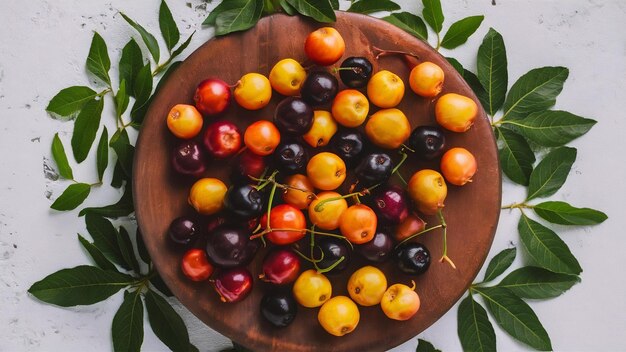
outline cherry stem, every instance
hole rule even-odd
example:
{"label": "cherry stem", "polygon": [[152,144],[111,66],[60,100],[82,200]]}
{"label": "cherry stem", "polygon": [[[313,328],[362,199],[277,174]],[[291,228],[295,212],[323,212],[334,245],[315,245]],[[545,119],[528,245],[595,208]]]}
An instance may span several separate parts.
{"label": "cherry stem", "polygon": [[314,267],[315,266],[318,273],[324,273],[328,272],[332,270],[345,260],[345,256],[341,256],[339,259],[329,266],[325,268],[322,269],[317,266],[317,263],[314,263]]}
{"label": "cherry stem", "polygon": [[256,187],[257,190],[261,190],[269,184],[271,183],[278,188],[285,190],[296,190],[305,193],[309,193],[313,199],[317,199],[316,195],[310,191],[289,185],[283,184],[275,181],[275,176],[279,171],[275,171],[271,176],[267,178],[263,178],[263,174],[259,179],[250,175],[247,175],[250,179],[259,183]]}
{"label": "cherry stem", "polygon": [[454,269],[456,269],[456,265],[454,263],[447,255],[447,225],[444,218],[443,213],[441,209],[440,208],[437,214],[443,228],[443,254],[441,258],[440,257],[440,262],[446,262]]}
{"label": "cherry stem", "polygon": [[[316,264],[324,259],[324,253],[319,246],[320,249],[321,257],[318,261],[310,260],[313,264],[315,268],[318,273],[325,273],[333,269],[345,259],[345,256],[343,256],[327,268],[321,268]],[[310,247],[310,255],[311,259],[314,259],[315,235],[317,233],[315,230],[315,225],[313,224],[309,230],[311,234]],[[309,258],[303,257],[307,260]],[[347,242],[351,245],[349,241]]]}
{"label": "cherry stem", "polygon": [[311,251],[311,257],[308,257],[301,252],[297,249],[292,247],[292,250],[302,258],[307,261],[311,263],[315,266],[316,266],[316,263],[322,260],[323,260],[324,256],[322,252],[321,257],[320,259],[315,259],[313,256],[313,251]]}
{"label": "cherry stem", "polygon": [[357,192],[348,193],[348,194],[335,197],[328,198],[320,201],[314,208],[314,211],[318,212],[322,212],[324,204],[329,202],[356,196],[358,200],[358,196],[363,196],[371,194],[371,191],[380,185],[381,184],[377,184],[373,186],[365,189],[361,191]]}
{"label": "cherry stem", "polygon": [[[276,183],[272,183],[272,187],[270,193],[268,202],[267,217],[266,229],[270,230],[271,226],[270,225],[271,211],[273,200],[277,186]],[[274,172],[270,177],[271,180],[276,174],[276,172]]]}
{"label": "cherry stem", "polygon": [[399,151],[399,152],[402,156],[400,161],[392,170],[392,174],[395,174],[403,164],[406,160],[408,158],[408,154],[407,153],[403,151]]}
{"label": "cherry stem", "polygon": [[443,228],[443,225],[439,224],[440,225],[433,226],[420,231],[413,234],[406,238],[396,245],[396,247],[398,247],[403,244],[411,240],[412,239],[417,237],[423,234],[439,228]]}
{"label": "cherry stem", "polygon": [[352,71],[357,74],[361,74],[363,71],[364,70],[360,67],[342,67],[336,68],[338,67],[333,67],[334,74],[340,71]]}
{"label": "cherry stem", "polygon": [[376,53],[377,51],[375,58],[377,61],[380,57],[384,56],[395,55],[404,55],[413,57],[417,59],[421,58],[416,54],[409,52],[397,50],[388,50],[379,48],[375,46],[372,46],[372,48]]}

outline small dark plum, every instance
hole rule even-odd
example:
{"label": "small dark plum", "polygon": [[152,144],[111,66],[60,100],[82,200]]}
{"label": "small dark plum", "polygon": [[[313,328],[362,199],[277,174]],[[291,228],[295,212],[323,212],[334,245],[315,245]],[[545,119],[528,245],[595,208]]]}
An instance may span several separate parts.
{"label": "small dark plum", "polygon": [[409,203],[406,191],[399,187],[394,185],[389,185],[378,189],[376,189],[371,201],[373,210],[375,211],[379,219],[391,224],[399,224],[409,215]]}
{"label": "small dark plum", "polygon": [[209,234],[207,240],[206,249],[207,255],[210,261],[217,266],[223,268],[231,268],[240,266],[244,266],[250,263],[259,247],[258,241],[250,240],[250,233],[249,229],[227,224],[218,227]]}
{"label": "small dark plum", "polygon": [[252,177],[259,178],[267,168],[267,159],[264,157],[253,153],[249,150],[243,150],[235,159],[232,165],[232,171],[230,176],[231,180],[238,182],[245,181],[251,181],[250,176]]}
{"label": "small dark plum", "polygon": [[174,148],[172,156],[172,164],[173,168],[177,173],[190,176],[198,177],[202,175],[206,169],[205,159],[205,153],[197,142],[188,140],[180,143]]}
{"label": "small dark plum", "polygon": [[430,160],[434,159],[442,155],[445,147],[445,137],[444,132],[439,126],[419,126],[414,129],[411,134],[408,141],[409,146],[414,150],[416,155],[421,159]]}
{"label": "small dark plum", "polygon": [[313,106],[318,106],[326,104],[332,101],[338,92],[338,81],[334,75],[325,71],[315,71],[308,74],[301,88],[301,94],[303,99]]}
{"label": "small dark plum", "polygon": [[364,135],[356,129],[343,129],[336,133],[331,140],[330,144],[333,151],[348,165],[354,165],[356,162],[362,154],[365,148]]}
{"label": "small dark plum", "polygon": [[262,267],[263,272],[259,277],[261,280],[278,285],[288,284],[296,280],[300,271],[300,260],[297,254],[293,251],[287,248],[282,248],[278,247],[268,253],[263,262]]}
{"label": "small dark plum", "polygon": [[393,168],[393,162],[388,154],[384,153],[372,153],[363,157],[355,169],[355,173],[360,184],[365,187],[370,187],[380,183],[386,182],[391,176]]}
{"label": "small dark plum", "polygon": [[253,278],[249,271],[245,268],[240,267],[220,272],[212,283],[217,293],[219,294],[222,301],[228,303],[234,303],[242,300],[251,292],[253,285]]}
{"label": "small dark plum", "polygon": [[306,102],[303,99],[295,97],[287,97],[278,104],[275,111],[274,119],[274,123],[281,133],[290,136],[301,136],[309,131],[313,123],[314,111],[312,107]]}
{"label": "small dark plum", "polygon": [[274,153],[274,162],[277,169],[284,172],[286,174],[291,174],[304,173],[308,160],[308,155],[304,146],[296,142],[290,141],[281,144],[277,147]]}
{"label": "small dark plum", "polygon": [[184,217],[179,217],[173,220],[170,225],[168,231],[168,236],[170,240],[177,244],[183,245],[187,245],[191,243],[197,237],[198,233],[198,229],[197,225],[194,220],[188,217],[182,216]]}
{"label": "small dark plum", "polygon": [[358,245],[356,247],[356,251],[360,254],[366,259],[373,262],[379,263],[387,261],[390,257],[393,250],[394,241],[392,236],[388,232],[383,230],[384,231],[377,231],[377,232],[372,240],[364,244]]}
{"label": "small dark plum", "polygon": [[[322,270],[326,269],[336,264],[340,260],[342,261],[326,273],[331,274],[339,273],[348,267],[351,257],[351,253],[345,240],[331,237],[326,237],[316,243],[314,252],[315,256],[315,260],[322,258],[317,264],[317,267]],[[344,259],[340,258],[344,257]]]}
{"label": "small dark plum", "polygon": [[339,70],[339,74],[342,81],[345,85],[351,88],[361,88],[366,86],[372,74],[373,67],[370,61],[364,57],[350,57],[343,61]]}
{"label": "small dark plum", "polygon": [[232,184],[226,193],[224,200],[224,208],[230,213],[241,219],[250,219],[257,218],[262,215],[264,209],[265,201],[264,193],[256,189],[253,185],[246,183]]}
{"label": "small dark plum", "polygon": [[268,293],[262,297],[260,304],[261,315],[271,324],[276,327],[285,327],[292,323],[296,316],[297,312],[297,303],[291,294],[283,292],[276,293]]}
{"label": "small dark plum", "polygon": [[398,268],[404,273],[412,275],[420,275],[426,272],[430,265],[431,258],[428,249],[421,243],[408,242],[401,245],[394,251],[394,255]]}

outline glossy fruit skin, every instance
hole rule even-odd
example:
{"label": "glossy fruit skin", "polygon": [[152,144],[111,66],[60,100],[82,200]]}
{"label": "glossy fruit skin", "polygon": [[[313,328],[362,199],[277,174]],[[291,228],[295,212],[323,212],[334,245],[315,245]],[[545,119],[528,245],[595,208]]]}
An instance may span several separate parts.
{"label": "glossy fruit skin", "polygon": [[397,226],[394,233],[394,237],[396,241],[400,242],[409,237],[415,234],[424,230],[426,226],[426,222],[415,213],[411,213]]}
{"label": "glossy fruit skin", "polygon": [[240,149],[242,145],[242,137],[239,129],[231,121],[221,120],[210,124],[205,131],[203,138],[203,142],[204,146],[211,156],[219,159],[229,157],[237,153]]}
{"label": "glossy fruit skin", "polygon": [[399,246],[394,252],[394,258],[398,267],[403,273],[411,275],[420,275],[425,273],[428,269],[430,265],[431,259],[429,251],[423,244],[411,242],[407,242]]}
{"label": "glossy fruit skin", "polygon": [[[306,220],[302,211],[291,205],[287,204],[281,204],[272,208],[270,216],[270,228],[275,229],[296,229],[299,231],[287,230],[275,230],[270,232],[265,235],[268,240],[273,243],[279,245],[285,245],[293,243],[303,238],[306,232]],[[265,227],[267,223],[267,213],[261,218],[261,226]]]}
{"label": "glossy fruit skin", "polygon": [[[335,274],[341,272],[347,268],[350,262],[351,257],[351,253],[345,240],[331,237],[325,237],[320,240],[316,240],[314,252],[314,257],[317,259],[322,258],[316,265],[321,269],[325,269],[333,265],[340,260],[342,261],[331,270],[325,273],[330,274]],[[342,256],[345,259],[341,260]]]}
{"label": "glossy fruit skin", "polygon": [[371,203],[373,209],[376,213],[381,221],[391,224],[400,224],[409,214],[409,203],[408,196],[403,188],[393,185],[388,185],[374,191]]}
{"label": "glossy fruit skin", "polygon": [[328,144],[337,131],[337,124],[330,112],[321,110],[315,110],[314,113],[312,126],[303,136],[303,138],[307,144],[314,148],[321,147]]}
{"label": "glossy fruit skin", "polygon": [[195,248],[193,249],[189,249],[183,256],[181,263],[181,269],[184,275],[189,279],[196,282],[203,281],[209,278],[212,274],[214,270],[213,266],[208,262],[206,254],[203,250]]}
{"label": "glossy fruit skin", "polygon": [[365,131],[367,136],[372,143],[379,147],[387,149],[397,149],[409,138],[411,131],[411,127],[407,118],[401,110],[393,108],[389,109],[381,109],[370,117],[365,127]]}
{"label": "glossy fruit skin", "polygon": [[284,191],[282,197],[284,202],[293,206],[301,210],[308,208],[310,203],[315,199],[314,188],[313,186],[306,176],[301,174],[296,174],[288,176],[284,181],[284,184],[293,188]]}
{"label": "glossy fruit skin", "polygon": [[283,135],[284,134],[295,137],[301,136],[309,131],[313,123],[314,112],[311,106],[301,98],[293,97],[287,97],[278,104],[275,111],[274,119],[274,123]]}
{"label": "glossy fruit skin", "polygon": [[304,172],[309,159],[308,158],[308,153],[302,144],[293,141],[289,141],[280,144],[276,149],[273,155],[274,157],[274,166],[284,174],[295,174]]}
{"label": "glossy fruit skin", "polygon": [[427,160],[431,160],[437,158],[442,155],[446,142],[445,134],[441,128],[437,126],[419,126],[414,129],[409,137],[408,144],[414,151],[418,158]]}
{"label": "glossy fruit skin", "polygon": [[385,315],[390,319],[402,321],[407,320],[414,316],[419,311],[420,305],[420,299],[417,293],[411,288],[403,284],[394,284],[387,289],[381,301],[381,307]]}
{"label": "glossy fruit skin", "polygon": [[173,169],[179,174],[200,177],[206,170],[206,165],[205,161],[206,159],[204,151],[197,142],[189,140],[180,143],[174,148],[171,161]]}
{"label": "glossy fruit skin", "polygon": [[202,178],[195,182],[193,186],[191,187],[188,200],[189,204],[199,213],[203,215],[211,215],[216,213],[223,208],[223,202],[227,189],[226,185],[220,180],[215,178]]}
{"label": "glossy fruit skin", "polygon": [[366,243],[373,239],[377,228],[377,217],[374,211],[369,207],[363,204],[356,204],[349,207],[342,214],[340,218],[339,227],[342,235],[346,237],[352,244],[361,244]]}
{"label": "glossy fruit skin", "polygon": [[237,183],[230,186],[226,194],[224,201],[224,208],[231,214],[242,220],[246,220],[260,217],[263,213],[266,202],[266,197],[263,192],[257,190],[253,185],[246,183]]}
{"label": "glossy fruit skin", "polygon": [[206,249],[207,255],[210,261],[217,266],[223,268],[232,268],[240,266],[244,266],[250,263],[259,247],[259,241],[249,240],[250,233],[246,228],[228,224],[220,226],[210,233],[207,239]]}
{"label": "glossy fruit skin", "polygon": [[284,293],[268,293],[261,298],[260,308],[261,314],[269,323],[278,328],[285,327],[291,324],[297,315],[297,304],[295,300],[291,295]]}
{"label": "glossy fruit skin", "polygon": [[389,155],[385,153],[373,153],[363,157],[354,170],[360,185],[364,187],[370,187],[380,183],[385,182],[390,178],[393,168],[393,163]]}
{"label": "glossy fruit skin", "polygon": [[295,282],[292,290],[294,297],[299,304],[305,307],[310,308],[319,307],[331,298],[332,291],[332,287],[330,282],[326,276],[312,269],[302,272]]}
{"label": "glossy fruit skin", "polygon": [[297,278],[300,272],[301,264],[298,255],[290,249],[278,247],[269,252],[263,261],[262,268],[262,274],[258,277],[263,281],[278,285],[284,285],[294,282]]}
{"label": "glossy fruit skin", "polygon": [[250,176],[257,178],[261,177],[268,165],[265,157],[256,154],[248,150],[244,150],[233,160],[230,178],[236,182],[251,182]]}
{"label": "glossy fruit skin", "polygon": [[366,96],[357,90],[351,89],[346,89],[338,93],[334,98],[331,109],[333,116],[338,123],[345,127],[358,127],[364,122],[369,112],[369,102]]}
{"label": "glossy fruit skin", "polygon": [[398,105],[404,96],[405,88],[402,79],[394,73],[387,70],[382,70],[374,74],[368,83],[367,88],[367,95],[371,103],[381,108],[392,108]]}
{"label": "glossy fruit skin", "polygon": [[365,150],[365,139],[362,133],[355,129],[345,129],[339,131],[333,138],[331,141],[331,150],[335,153],[350,166],[351,166],[358,160]]}
{"label": "glossy fruit skin", "polygon": [[360,305],[365,306],[372,306],[380,303],[387,288],[387,280],[383,272],[378,268],[371,266],[364,266],[353,273],[349,279],[347,285],[348,293],[353,300]]}
{"label": "glossy fruit skin", "polygon": [[183,216],[174,219],[170,224],[167,234],[169,239],[174,243],[180,245],[188,245],[197,238],[199,230],[194,220],[188,217]]}
{"label": "glossy fruit skin", "polygon": [[275,90],[279,93],[286,96],[291,96],[298,95],[303,82],[306,78],[306,72],[299,62],[291,58],[287,58],[281,60],[274,65],[269,75],[269,80],[272,87]]}
{"label": "glossy fruit skin", "polygon": [[258,110],[266,106],[271,101],[272,90],[270,82],[264,75],[257,73],[248,73],[240,78],[234,90],[234,97],[238,104],[248,110]]}
{"label": "glossy fruit skin", "polygon": [[318,321],[327,332],[335,336],[342,336],[354,331],[358,324],[360,319],[360,314],[357,305],[349,298],[345,296],[336,296],[327,301],[320,309],[318,313]]}
{"label": "glossy fruit skin", "polygon": [[279,145],[281,138],[279,130],[272,122],[264,120],[259,120],[248,126],[244,133],[244,143],[252,153],[262,156],[266,156],[272,154],[277,146]]}
{"label": "glossy fruit skin", "polygon": [[410,71],[409,82],[411,90],[422,97],[433,98],[437,96],[442,90],[445,76],[443,71],[439,65],[426,61],[417,65]]}
{"label": "glossy fruit skin", "polygon": [[345,51],[345,43],[340,33],[335,29],[331,27],[322,27],[310,33],[305,40],[304,49],[306,56],[318,65],[326,66],[331,65],[339,60],[343,55]]}
{"label": "glossy fruit skin", "polygon": [[435,107],[435,113],[436,121],[443,127],[454,132],[465,132],[472,126],[476,118],[478,111],[477,105],[471,98],[454,93],[449,93],[440,97],[437,101]]}
{"label": "glossy fruit skin", "polygon": [[325,71],[315,71],[310,73],[309,73],[301,88],[301,96],[305,101],[313,106],[318,106],[326,104],[332,101],[338,93],[338,82],[334,75]]}
{"label": "glossy fruit skin", "polygon": [[444,202],[447,195],[447,185],[442,175],[437,171],[429,169],[422,169],[414,174],[409,181],[407,186],[408,192],[411,198],[416,204],[419,211],[427,215],[434,215],[441,209],[444,207]]}
{"label": "glossy fruit skin", "polygon": [[327,191],[317,194],[316,198],[311,203],[308,209],[309,219],[314,224],[320,229],[330,231],[339,228],[339,222],[341,215],[348,207],[347,202],[344,198],[326,202],[320,209],[316,208],[319,203],[324,200],[341,196],[339,193],[331,191]]}
{"label": "glossy fruit skin", "polygon": [[307,165],[307,176],[315,188],[322,190],[333,190],[337,188],[342,184],[346,177],[346,166],[343,160],[335,154],[328,152],[323,152],[315,155],[310,159]]}
{"label": "glossy fruit skin", "polygon": [[169,112],[167,116],[167,125],[170,131],[177,137],[183,139],[190,139],[196,136],[201,131],[203,124],[203,118],[199,111],[194,106],[185,104],[176,104]]}
{"label": "glossy fruit skin", "polygon": [[373,71],[373,67],[370,61],[364,57],[349,57],[342,62],[339,74],[342,81],[347,87],[354,88],[361,88],[366,86],[371,77]]}
{"label": "glossy fruit skin", "polygon": [[245,298],[252,291],[253,283],[253,278],[249,271],[245,268],[240,267],[221,272],[219,274],[213,283],[215,290],[220,296],[221,302],[230,303],[239,302]]}
{"label": "glossy fruit skin", "polygon": [[445,152],[440,161],[440,169],[447,182],[458,186],[462,186],[471,181],[472,178],[476,172],[477,168],[477,163],[473,154],[466,149],[461,147],[456,147]]}
{"label": "glossy fruit skin", "polygon": [[208,115],[208,116],[220,114],[228,108],[230,104],[231,93],[230,88],[227,83],[222,80],[215,78],[210,78],[201,82],[197,87],[194,98],[196,108],[204,115]]}
{"label": "glossy fruit skin", "polygon": [[382,263],[388,260],[391,256],[392,250],[393,250],[394,242],[391,235],[384,231],[378,230],[371,241],[367,242],[367,243],[356,246],[356,251],[366,259],[372,262],[378,263]]}

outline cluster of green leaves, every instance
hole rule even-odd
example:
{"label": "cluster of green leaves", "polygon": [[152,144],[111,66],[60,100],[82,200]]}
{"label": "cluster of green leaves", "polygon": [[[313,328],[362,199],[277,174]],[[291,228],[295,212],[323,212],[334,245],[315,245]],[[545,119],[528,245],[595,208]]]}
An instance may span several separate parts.
{"label": "cluster of green leaves", "polygon": [[[116,228],[109,219],[129,216],[134,210],[132,195],[132,173],[134,150],[127,128],[138,128],[154,95],[166,78],[180,63],[174,61],[190,44],[193,33],[180,46],[180,32],[166,3],[162,0],[159,12],[159,26],[169,57],[160,63],[161,49],[155,36],[123,13],[121,17],[138,33],[150,56],[145,58],[138,42],[131,38],[122,50],[119,62],[119,83],[116,90],[110,77],[111,63],[106,43],[98,33],[94,33],[86,63],[86,70],[97,79],[98,87],[74,86],[63,89],[52,98],[46,110],[55,118],[73,122],[71,149],[75,162],[79,164],[86,160],[101,129],[95,153],[98,182],[86,183],[76,181],[63,143],[58,133],[53,137],[52,152],[60,177],[72,182],[52,204],[50,208],[61,211],[73,210],[80,206],[88,196],[92,187],[101,186],[109,163],[109,149],[113,150],[116,157],[110,185],[115,188],[125,188],[121,197],[115,204],[83,208],[78,214],[83,217],[93,242],[78,234],[78,240],[95,264],[64,269],[51,274],[31,286],[29,292],[40,300],[63,307],[96,304],[124,289],[124,299],[112,321],[112,338],[115,351],[139,351],[143,342],[144,306],[151,327],[156,336],[173,351],[198,351],[189,341],[187,329],[182,319],[162,295],[173,296],[153,268],[150,257],[143,244],[141,235],[136,230],[133,241],[127,228],[137,226],[130,220],[126,220],[127,225]],[[106,97],[110,93],[114,106],[116,131],[109,140],[109,132],[101,119]],[[159,84],[154,88],[154,78],[160,78]]]}

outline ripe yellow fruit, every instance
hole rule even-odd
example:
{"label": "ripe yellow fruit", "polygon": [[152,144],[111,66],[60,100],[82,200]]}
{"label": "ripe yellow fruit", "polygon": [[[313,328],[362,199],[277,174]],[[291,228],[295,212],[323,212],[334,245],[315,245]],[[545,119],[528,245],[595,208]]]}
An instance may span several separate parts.
{"label": "ripe yellow fruit", "polygon": [[391,108],[397,106],[403,98],[405,90],[404,83],[400,77],[392,72],[387,70],[381,70],[372,76],[367,86],[367,95],[371,103],[381,108]]}
{"label": "ripe yellow fruit", "polygon": [[306,72],[299,62],[291,58],[287,58],[276,63],[270,72],[269,79],[272,88],[282,95],[291,96],[298,95],[303,82],[306,78]]}
{"label": "ripe yellow fruit", "polygon": [[390,149],[397,149],[409,138],[411,131],[410,123],[404,113],[398,109],[393,108],[389,109],[382,109],[372,115],[366,124],[365,131],[370,141],[381,148]]}
{"label": "ripe yellow fruit", "polygon": [[248,73],[241,77],[234,91],[234,95],[235,99],[239,105],[249,110],[258,110],[266,106],[270,101],[272,93],[272,90],[270,82],[264,75],[257,73]]}
{"label": "ripe yellow fruit", "polygon": [[356,304],[346,296],[336,296],[327,301],[320,309],[318,313],[318,321],[327,332],[335,336],[342,336],[354,331],[358,324],[360,319],[360,313]]}
{"label": "ripe yellow fruit", "polygon": [[227,189],[226,185],[220,180],[216,178],[202,178],[195,182],[191,188],[188,199],[189,204],[193,206],[198,213],[205,215],[211,215],[216,213],[221,210],[223,206],[223,202]]}
{"label": "ripe yellow fruit", "polygon": [[449,93],[440,97],[437,101],[435,107],[435,111],[436,121],[443,127],[454,132],[465,132],[472,126],[476,118],[478,111],[477,104],[471,99],[465,96],[454,93]]}
{"label": "ripe yellow fruit", "polygon": [[294,297],[299,304],[305,307],[310,308],[319,307],[331,298],[332,288],[330,281],[322,274],[317,272],[316,270],[311,269],[301,273],[295,282],[292,290]]}
{"label": "ripe yellow fruit", "polygon": [[380,303],[387,288],[387,281],[383,272],[377,268],[372,266],[364,266],[353,273],[349,279],[347,286],[350,297],[357,303],[363,306],[372,306]]}
{"label": "ripe yellow fruit", "polygon": [[416,204],[419,211],[427,215],[434,215],[441,209],[444,207],[444,202],[447,195],[447,185],[442,175],[437,171],[429,169],[422,169],[414,174],[409,181],[407,187],[409,195]]}

